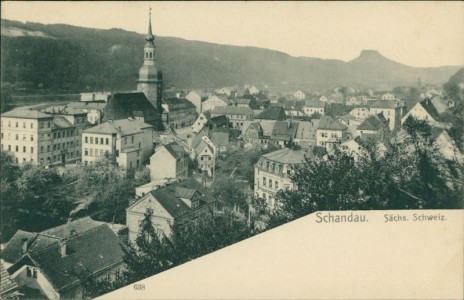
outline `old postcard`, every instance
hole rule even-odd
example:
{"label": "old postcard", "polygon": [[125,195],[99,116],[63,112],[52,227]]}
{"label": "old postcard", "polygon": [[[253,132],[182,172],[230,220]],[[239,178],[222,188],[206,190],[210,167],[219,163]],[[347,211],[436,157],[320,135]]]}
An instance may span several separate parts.
{"label": "old postcard", "polygon": [[464,295],[464,38],[464,2],[291,2],[239,1],[235,2],[141,1],[2,1],[1,6],[1,299],[462,299]]}

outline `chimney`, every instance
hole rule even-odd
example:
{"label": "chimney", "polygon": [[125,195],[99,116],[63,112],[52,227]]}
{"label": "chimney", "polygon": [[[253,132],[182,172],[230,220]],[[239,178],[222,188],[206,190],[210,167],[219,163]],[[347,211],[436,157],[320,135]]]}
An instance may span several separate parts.
{"label": "chimney", "polygon": [[66,256],[66,252],[67,248],[66,241],[65,239],[61,239],[59,243],[59,248],[60,254],[62,258]]}
{"label": "chimney", "polygon": [[26,238],[22,238],[21,243],[21,255],[23,255],[27,252],[28,248],[28,239]]}

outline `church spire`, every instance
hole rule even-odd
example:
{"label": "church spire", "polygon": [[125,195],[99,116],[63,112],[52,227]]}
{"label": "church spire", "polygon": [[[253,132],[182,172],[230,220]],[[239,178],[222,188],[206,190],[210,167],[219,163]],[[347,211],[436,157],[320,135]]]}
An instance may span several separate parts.
{"label": "church spire", "polygon": [[152,42],[154,39],[154,37],[152,33],[151,16],[151,10],[152,10],[150,6],[149,11],[149,20],[148,33],[145,39],[146,39],[147,42]]}

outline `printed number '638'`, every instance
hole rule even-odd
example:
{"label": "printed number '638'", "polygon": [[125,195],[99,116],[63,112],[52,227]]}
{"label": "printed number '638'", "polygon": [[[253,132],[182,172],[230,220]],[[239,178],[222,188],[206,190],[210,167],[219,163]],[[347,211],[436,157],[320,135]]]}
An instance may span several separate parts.
{"label": "printed number '638'", "polygon": [[134,284],[133,288],[135,289],[133,290],[140,291],[145,290],[145,285],[143,284]]}

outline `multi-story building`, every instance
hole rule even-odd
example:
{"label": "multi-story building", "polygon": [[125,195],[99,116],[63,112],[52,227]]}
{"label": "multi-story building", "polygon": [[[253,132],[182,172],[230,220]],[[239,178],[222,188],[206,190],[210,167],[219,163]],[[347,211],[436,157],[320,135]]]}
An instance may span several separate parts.
{"label": "multi-story building", "polygon": [[87,113],[87,122],[93,125],[97,125],[101,123],[107,103],[105,102],[95,102],[87,101],[89,102],[84,102],[80,101],[82,102],[73,102],[68,104],[67,107],[78,110],[80,110]]}
{"label": "multi-story building", "polygon": [[167,124],[165,124],[165,127],[182,128],[182,127],[191,126],[195,121],[197,116],[196,109],[195,105],[186,99],[182,98],[177,98],[169,98],[164,100],[163,108],[167,113]]}
{"label": "multi-story building", "polygon": [[306,101],[305,102],[305,106],[303,107],[303,111],[305,115],[310,116],[314,114],[324,115],[325,114],[326,104],[325,102],[318,100],[308,100]]}
{"label": "multi-story building", "polygon": [[290,178],[290,175],[293,174],[295,167],[304,163],[305,161],[305,157],[309,157],[312,153],[302,150],[295,150],[288,148],[284,148],[279,150],[262,155],[255,166],[255,171],[254,194],[258,197],[262,198],[266,200],[269,208],[273,209],[275,206],[275,196],[278,191],[284,189],[295,189],[296,187]]}
{"label": "multi-story building", "polygon": [[389,123],[390,130],[393,131],[401,127],[401,118],[403,114],[403,110],[404,106],[402,102],[397,100],[380,100],[370,106],[370,114],[375,115],[382,113],[386,119]]}
{"label": "multi-story building", "polygon": [[209,95],[209,94],[206,93],[198,90],[192,90],[184,97],[196,106],[196,111],[199,115],[202,111],[202,103],[208,99]]}
{"label": "multi-story building", "polygon": [[152,181],[163,179],[187,178],[188,174],[188,170],[189,158],[188,154],[180,144],[176,142],[172,142],[165,145],[161,145],[157,147],[154,154],[150,158],[150,177]]}
{"label": "multi-story building", "polygon": [[226,106],[222,107],[215,107],[211,112],[211,116],[214,117],[224,115],[229,119],[229,123],[232,127],[241,130],[245,121],[253,120],[253,115],[254,113],[252,109],[248,107]]}
{"label": "multi-story building", "polygon": [[40,111],[23,109],[15,109],[1,115],[1,145],[2,149],[10,152],[14,155],[16,162],[21,164],[25,163],[49,165],[55,163],[65,163],[75,161],[80,159],[81,155],[80,149],[81,145],[81,132],[87,125],[85,112],[69,112],[61,111],[55,114],[44,113]]}
{"label": "multi-story building", "polygon": [[342,142],[347,138],[347,127],[336,120],[329,116],[321,116],[316,133],[316,142],[317,146],[324,147],[330,152],[336,144],[338,145]]}
{"label": "multi-story building", "polygon": [[137,168],[147,161],[153,152],[153,126],[134,119],[125,119],[123,120],[111,121],[103,123],[97,126],[84,130],[82,137],[82,162],[86,165],[92,164],[106,156],[110,156],[114,155],[118,165],[127,169]]}

